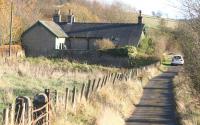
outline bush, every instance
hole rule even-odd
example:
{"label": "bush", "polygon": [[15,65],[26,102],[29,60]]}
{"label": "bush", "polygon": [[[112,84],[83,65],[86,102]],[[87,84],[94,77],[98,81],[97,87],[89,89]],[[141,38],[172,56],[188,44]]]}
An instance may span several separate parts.
{"label": "bush", "polygon": [[100,40],[97,40],[96,43],[96,48],[99,49],[110,49],[115,48],[115,44],[111,41],[108,39],[104,39]]}
{"label": "bush", "polygon": [[130,67],[140,67],[148,65],[153,64],[159,61],[159,59],[155,57],[149,56],[138,56],[134,58],[130,58],[129,61]]}
{"label": "bush", "polygon": [[109,55],[117,57],[135,57],[137,55],[137,51],[136,47],[132,46],[124,46],[126,47],[117,48],[109,49],[99,50],[100,53],[103,54]]}
{"label": "bush", "polygon": [[142,40],[141,44],[139,46],[139,51],[142,53],[149,54],[147,55],[152,55],[154,53],[155,49],[155,44],[154,44],[152,39],[148,37],[146,37],[146,38]]}

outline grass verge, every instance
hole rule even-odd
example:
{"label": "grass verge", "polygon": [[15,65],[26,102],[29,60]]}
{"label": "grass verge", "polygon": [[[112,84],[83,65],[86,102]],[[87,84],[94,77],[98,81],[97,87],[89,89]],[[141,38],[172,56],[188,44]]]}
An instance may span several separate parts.
{"label": "grass verge", "polygon": [[143,93],[143,87],[148,83],[149,79],[150,79],[157,74],[158,74],[158,70],[156,69],[152,69],[147,71],[140,76],[139,75],[137,79],[126,81],[121,82],[123,83],[119,83],[114,86],[110,84],[92,95],[90,101],[88,102],[83,101],[83,102],[77,104],[77,108],[73,110],[69,108],[67,112],[60,111],[55,114],[56,117],[53,121],[53,125],[107,125],[125,125],[125,119],[129,117],[133,112],[135,108],[134,104],[135,105],[138,104],[140,100]]}
{"label": "grass verge", "polygon": [[48,89],[55,90],[64,91],[65,88],[69,88],[75,86],[79,86],[91,79],[98,77],[100,77],[104,74],[108,72],[115,72],[120,69],[100,66],[98,65],[92,65],[82,64],[74,62],[70,62],[66,60],[62,59],[49,59],[41,57],[39,58],[29,58],[7,59],[0,59],[0,115],[0,119],[4,106],[15,101],[16,96],[27,96],[32,97],[38,93],[44,91],[44,89]]}
{"label": "grass verge", "polygon": [[174,89],[176,104],[177,104],[177,108],[178,116],[180,117],[180,121],[181,125],[200,125],[200,97],[198,93],[198,92],[195,91],[191,85],[192,81],[191,80],[188,76],[184,71],[182,71],[175,77],[174,82],[175,89]]}

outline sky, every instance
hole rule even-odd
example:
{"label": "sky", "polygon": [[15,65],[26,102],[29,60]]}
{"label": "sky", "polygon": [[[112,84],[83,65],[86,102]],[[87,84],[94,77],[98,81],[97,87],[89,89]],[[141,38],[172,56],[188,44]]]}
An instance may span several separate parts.
{"label": "sky", "polygon": [[163,17],[176,19],[178,18],[182,18],[181,13],[178,8],[180,8],[180,2],[179,4],[178,0],[96,0],[104,3],[112,4],[110,3],[117,1],[124,3],[133,7],[137,9],[135,10],[142,10],[143,13],[148,15],[152,15],[152,11],[159,12],[157,11],[161,11],[163,13]]}

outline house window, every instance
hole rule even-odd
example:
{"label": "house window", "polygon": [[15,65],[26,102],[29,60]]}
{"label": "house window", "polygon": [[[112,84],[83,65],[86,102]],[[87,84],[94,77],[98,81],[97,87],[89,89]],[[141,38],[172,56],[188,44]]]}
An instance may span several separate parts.
{"label": "house window", "polygon": [[62,50],[66,50],[67,49],[65,44],[64,43],[60,43],[56,45],[56,49]]}
{"label": "house window", "polygon": [[56,49],[59,49],[59,44],[57,44],[56,47]]}
{"label": "house window", "polygon": [[55,49],[58,50],[66,50],[67,48],[65,44],[66,43],[56,43]]}
{"label": "house window", "polygon": [[58,50],[66,50],[67,48],[65,44],[65,39],[63,38],[56,38],[55,45],[55,49]]}
{"label": "house window", "polygon": [[56,47],[56,49],[62,50],[67,49],[66,45],[63,43],[59,43]]}
{"label": "house window", "polygon": [[63,46],[61,42],[59,45],[59,49],[62,50],[63,48]]}

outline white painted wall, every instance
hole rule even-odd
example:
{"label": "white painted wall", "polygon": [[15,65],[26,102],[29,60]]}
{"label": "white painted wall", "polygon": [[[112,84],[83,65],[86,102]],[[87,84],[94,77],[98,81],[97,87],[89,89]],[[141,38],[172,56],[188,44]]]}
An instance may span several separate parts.
{"label": "white painted wall", "polygon": [[65,38],[56,38],[55,43],[55,49],[58,49],[63,48],[64,49],[65,42]]}

